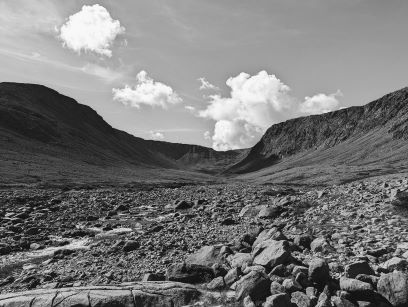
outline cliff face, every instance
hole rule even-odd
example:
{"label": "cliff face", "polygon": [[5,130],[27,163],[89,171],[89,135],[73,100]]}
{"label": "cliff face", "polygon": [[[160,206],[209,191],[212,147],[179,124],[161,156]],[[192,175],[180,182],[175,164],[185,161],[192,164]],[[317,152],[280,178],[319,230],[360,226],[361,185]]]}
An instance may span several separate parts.
{"label": "cliff face", "polygon": [[[244,159],[230,168],[230,172],[243,173],[254,171],[280,162],[291,156],[306,152],[329,149],[351,141],[356,143],[355,153],[357,153],[365,148],[359,148],[357,140],[370,136],[373,145],[399,139],[403,143],[408,140],[408,87],[387,95],[364,106],[348,108],[329,113],[298,118],[277,124],[270,127],[259,142],[252,148]],[[351,154],[349,160],[353,159]]]}

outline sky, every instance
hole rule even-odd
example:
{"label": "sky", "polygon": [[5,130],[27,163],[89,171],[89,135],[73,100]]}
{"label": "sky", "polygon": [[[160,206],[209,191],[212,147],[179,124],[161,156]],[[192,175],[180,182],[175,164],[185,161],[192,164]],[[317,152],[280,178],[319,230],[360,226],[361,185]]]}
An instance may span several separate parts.
{"label": "sky", "polygon": [[257,143],[267,128],[274,124],[291,118],[327,112],[346,107],[365,104],[390,92],[407,86],[408,59],[407,20],[408,0],[161,0],[82,1],[76,0],[0,0],[0,81],[22,82],[43,84],[92,107],[112,126],[141,138],[202,145],[222,150],[250,147]]}

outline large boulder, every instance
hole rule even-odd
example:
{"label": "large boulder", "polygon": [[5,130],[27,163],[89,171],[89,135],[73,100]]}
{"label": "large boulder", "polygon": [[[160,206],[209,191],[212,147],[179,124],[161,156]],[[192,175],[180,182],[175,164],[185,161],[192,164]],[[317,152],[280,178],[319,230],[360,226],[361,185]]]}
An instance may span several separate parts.
{"label": "large boulder", "polygon": [[252,253],[253,259],[253,264],[257,265],[261,265],[270,269],[271,269],[277,265],[286,263],[290,260],[291,256],[290,251],[290,246],[289,242],[285,240],[279,241],[272,240],[264,241],[256,246]]}
{"label": "large boulder", "polygon": [[223,260],[222,256],[220,252],[222,247],[221,245],[216,245],[212,246],[204,246],[201,248],[196,252],[188,256],[185,261],[187,264],[198,265],[207,266],[209,267],[215,264],[219,264],[223,262]]}
{"label": "large boulder", "polygon": [[355,278],[357,275],[361,274],[370,275],[374,275],[375,273],[374,271],[366,261],[356,261],[346,266],[345,269],[346,277],[351,278]]}
{"label": "large boulder", "polygon": [[156,307],[163,306],[183,306],[187,304],[193,303],[199,299],[201,294],[194,286],[179,283],[169,282],[141,282],[117,286],[96,286],[38,290],[34,290],[0,295],[0,305],[3,307],[21,307],[25,306],[40,307],[46,307],[59,306],[63,307],[74,306],[81,307],[98,306],[102,307],[115,306],[115,307],[146,306]]}
{"label": "large boulder", "polygon": [[236,287],[236,300],[243,300],[246,296],[250,296],[253,301],[264,300],[270,293],[270,286],[271,282],[266,274],[262,272],[255,271],[251,271],[251,272],[244,276],[237,282]]}
{"label": "large boulder", "polygon": [[279,229],[275,227],[272,228],[263,230],[258,236],[253,244],[253,249],[255,248],[261,243],[268,240],[277,240],[275,241],[283,240],[287,240],[287,238],[283,235],[281,231],[277,230]]}
{"label": "large boulder", "polygon": [[379,293],[389,301],[393,306],[400,307],[408,307],[408,275],[402,272],[397,271],[392,273],[382,275],[379,280],[377,285],[377,289]]}
{"label": "large boulder", "polygon": [[310,261],[309,265],[308,274],[310,280],[315,283],[321,285],[326,285],[330,278],[330,270],[328,265],[324,259],[318,258],[314,258]]}
{"label": "large boulder", "polygon": [[173,281],[193,284],[198,283],[208,282],[212,280],[215,276],[215,275],[211,267],[193,264],[180,263],[176,263],[168,267],[166,274],[166,280]]}

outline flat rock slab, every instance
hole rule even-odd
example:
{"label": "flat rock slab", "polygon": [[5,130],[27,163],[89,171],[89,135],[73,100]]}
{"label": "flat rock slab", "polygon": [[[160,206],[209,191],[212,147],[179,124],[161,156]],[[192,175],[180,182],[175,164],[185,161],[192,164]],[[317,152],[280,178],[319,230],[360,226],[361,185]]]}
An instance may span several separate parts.
{"label": "flat rock slab", "polygon": [[140,282],[116,286],[97,286],[79,287],[55,289],[41,289],[0,295],[0,306],[3,307],[49,307],[53,306],[64,307],[72,306],[81,307],[104,307],[113,306],[117,307],[156,306],[182,306],[198,300],[202,294],[196,287],[187,284],[172,282]]}

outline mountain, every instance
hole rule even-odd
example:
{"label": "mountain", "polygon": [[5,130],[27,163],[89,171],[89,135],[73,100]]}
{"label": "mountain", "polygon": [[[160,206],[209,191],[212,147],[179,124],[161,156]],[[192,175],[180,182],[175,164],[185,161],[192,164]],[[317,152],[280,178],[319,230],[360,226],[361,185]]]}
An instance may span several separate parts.
{"label": "mountain", "polygon": [[408,158],[408,87],[389,94],[366,105],[347,108],[328,113],[292,119],[272,126],[268,129],[261,139],[248,153],[241,161],[229,168],[228,173],[233,174],[241,174],[241,178],[255,179],[259,181],[290,182],[314,182],[319,184],[331,181],[344,182],[358,178],[406,171]]}
{"label": "mountain", "polygon": [[245,151],[218,152],[202,146],[145,140],[131,135],[110,126],[91,108],[44,86],[32,84],[8,83],[0,83],[0,160],[2,172],[0,182],[7,183],[54,181],[117,181],[162,180],[182,179],[215,180],[210,174],[218,173],[241,158]]}

